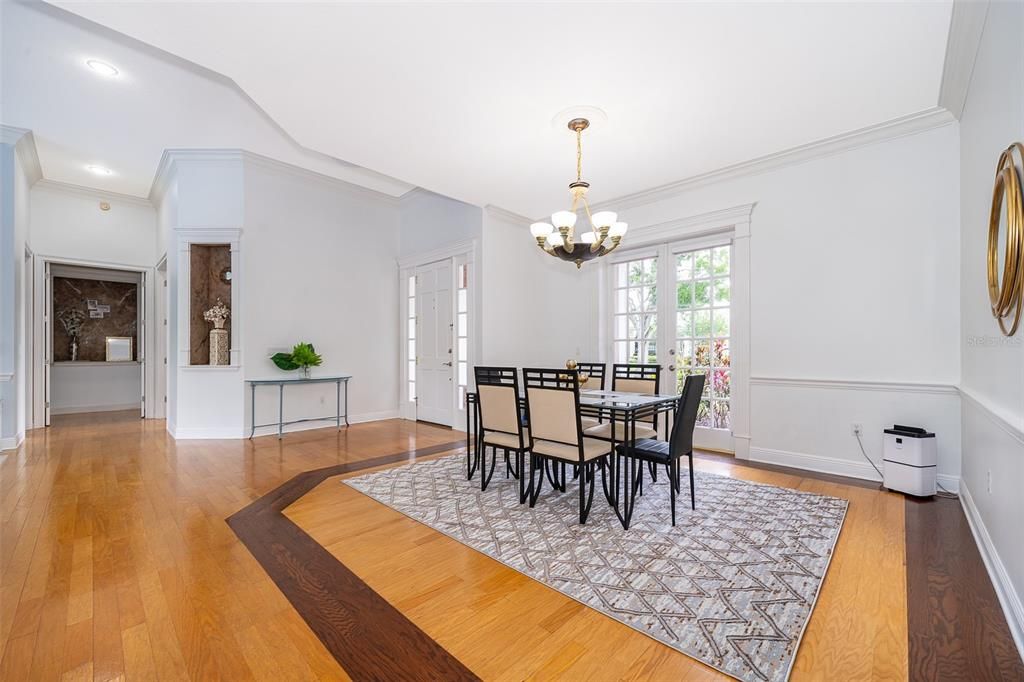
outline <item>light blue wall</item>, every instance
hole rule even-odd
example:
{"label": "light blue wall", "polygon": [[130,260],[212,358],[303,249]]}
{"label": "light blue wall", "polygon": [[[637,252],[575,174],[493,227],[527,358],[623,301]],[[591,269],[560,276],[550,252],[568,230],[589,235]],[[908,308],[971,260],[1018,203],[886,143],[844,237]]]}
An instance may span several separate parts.
{"label": "light blue wall", "polygon": [[399,258],[426,252],[457,242],[479,238],[482,232],[483,213],[481,208],[420,189],[416,189],[400,198],[399,225]]}

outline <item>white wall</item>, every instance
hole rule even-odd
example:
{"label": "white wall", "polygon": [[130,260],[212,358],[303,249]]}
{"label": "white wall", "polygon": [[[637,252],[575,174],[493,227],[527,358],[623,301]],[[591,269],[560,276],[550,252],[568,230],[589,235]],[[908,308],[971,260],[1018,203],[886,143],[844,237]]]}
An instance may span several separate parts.
{"label": "white wall", "polygon": [[[136,269],[145,273],[147,283],[145,311],[153,311],[155,304],[155,280],[152,269],[156,261],[157,225],[155,208],[148,200],[43,180],[32,186],[30,239],[35,255],[36,284],[35,303],[37,311],[45,308],[43,279],[44,261],[49,260]],[[98,374],[92,371],[102,381],[95,386],[96,394],[90,400],[82,400],[73,387],[70,396],[62,396],[69,372],[51,373],[51,408],[78,410],[93,406],[98,410],[138,403],[140,390],[137,377],[131,399],[123,400],[128,384],[123,369],[119,375],[122,379],[107,386],[105,382],[112,374]],[[42,352],[44,337],[42,315],[36,315],[34,320],[36,341],[35,384],[39,389],[34,396],[36,420],[34,426],[43,426],[42,416],[44,409]],[[156,316],[147,312],[145,332],[145,358],[155,360],[156,333],[164,330],[157,325]],[[164,370],[161,362],[146,362],[148,416],[154,413],[155,373]],[[100,210],[101,201],[110,204],[109,211]]]}
{"label": "white wall", "polygon": [[25,336],[26,320],[24,255],[31,209],[29,200],[30,180],[16,145],[25,145],[28,140],[15,134],[9,136],[5,130],[4,141],[0,145],[0,450],[16,447],[23,437],[26,426],[27,405],[25,401],[26,381],[26,359]]}
{"label": "white wall", "polygon": [[[851,434],[851,423],[864,424],[866,450],[880,464],[882,426],[903,423],[925,426],[939,435],[941,483],[955,489],[960,468],[959,371],[959,215],[958,132],[952,124],[760,173],[716,182],[647,203],[629,202],[618,211],[634,230],[755,202],[751,223],[751,458],[863,477],[876,477]],[[495,363],[560,362],[577,354],[594,357],[598,328],[596,267],[585,265],[581,272],[538,251],[524,223],[484,214],[484,359]]]}
{"label": "white wall", "polygon": [[985,271],[988,221],[995,165],[1002,150],[1012,142],[1024,141],[1024,3],[995,2],[990,4],[961,122],[961,304],[964,341],[962,348],[963,432],[963,499],[1006,611],[1010,626],[1024,655],[1024,545],[1020,523],[1024,516],[1024,496],[1020,495],[1024,477],[1024,329],[1011,338],[1003,337],[990,313]]}
{"label": "white wall", "polygon": [[417,188],[403,195],[399,201],[399,259],[437,249],[446,245],[479,238],[482,230],[482,209],[450,198]]}
{"label": "white wall", "polygon": [[578,271],[574,264],[553,258],[539,250],[529,231],[529,221],[486,207],[483,217],[483,238],[481,278],[482,292],[482,334],[480,354],[482,364],[545,367],[562,367],[568,358],[591,362],[598,356],[597,307],[599,295],[597,269],[592,262]]}
{"label": "white wall", "polygon": [[[244,345],[245,378],[249,379],[283,375],[268,358],[276,351],[288,351],[298,341],[312,342],[325,361],[315,372],[319,374],[352,374],[349,394],[351,419],[358,421],[398,416],[398,283],[396,257],[399,250],[399,204],[389,197],[335,181],[326,181],[281,165],[247,159],[245,166],[245,223],[243,240],[245,320]],[[336,387],[324,384],[288,388],[285,419],[333,414]],[[276,420],[276,393],[266,388],[257,396],[257,421],[262,423]]]}
{"label": "white wall", "polygon": [[140,363],[55,363],[51,371],[51,414],[60,414],[135,409],[139,409],[141,368]]}
{"label": "white wall", "polygon": [[[34,251],[39,255],[107,263],[148,267],[155,265],[156,211],[149,201],[49,182],[43,179],[32,188],[32,216],[31,241]],[[102,211],[99,205],[103,200],[111,205],[110,211]]]}

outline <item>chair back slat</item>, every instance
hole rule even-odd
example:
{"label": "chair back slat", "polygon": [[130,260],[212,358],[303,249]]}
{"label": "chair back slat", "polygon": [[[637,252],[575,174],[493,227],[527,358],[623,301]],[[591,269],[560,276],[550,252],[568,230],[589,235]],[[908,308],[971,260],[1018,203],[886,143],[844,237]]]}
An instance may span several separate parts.
{"label": "chair back slat", "polygon": [[696,422],[699,405],[703,393],[706,377],[703,373],[686,376],[683,390],[678,400],[673,427],[670,440],[670,446],[673,456],[682,457],[693,450],[693,434]]}
{"label": "chair back slat", "polygon": [[528,418],[531,430],[531,438],[558,442],[578,446],[581,441],[582,431],[579,416],[579,394],[577,370],[554,369],[523,369]]}
{"label": "chair back slat", "polygon": [[[661,366],[656,364],[613,364],[612,391],[619,391],[646,394],[657,394],[660,381]],[[657,424],[657,414],[652,417],[640,418],[637,421]]]}
{"label": "chair back slat", "polygon": [[479,404],[481,427],[486,431],[497,431],[514,435],[520,435],[521,417],[518,402],[519,385],[517,371],[515,367],[495,367],[479,366],[474,368]]}
{"label": "chair back slat", "polygon": [[606,363],[576,362],[576,368],[579,373],[588,375],[588,379],[580,384],[580,389],[592,389],[603,390],[605,385],[606,367]]}

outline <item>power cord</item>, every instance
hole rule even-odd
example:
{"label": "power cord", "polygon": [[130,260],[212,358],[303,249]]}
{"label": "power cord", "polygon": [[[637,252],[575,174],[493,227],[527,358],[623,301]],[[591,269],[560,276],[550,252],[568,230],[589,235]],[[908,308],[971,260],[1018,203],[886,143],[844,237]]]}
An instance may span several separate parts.
{"label": "power cord", "polygon": [[[862,441],[860,432],[859,431],[854,434],[857,439],[861,451],[864,458],[873,468],[884,481],[884,476],[880,469],[875,464],[871,458],[867,454]],[[958,495],[945,489],[937,480],[936,485],[940,491],[936,496],[954,499],[958,499]],[[884,483],[879,486],[882,490],[884,487]]]}
{"label": "power cord", "polygon": [[879,484],[879,489],[884,491],[884,476],[880,469],[875,464],[871,458],[867,454],[862,441],[860,431],[855,431],[854,434],[857,440],[864,459],[869,463],[879,476],[879,477],[883,479]]}

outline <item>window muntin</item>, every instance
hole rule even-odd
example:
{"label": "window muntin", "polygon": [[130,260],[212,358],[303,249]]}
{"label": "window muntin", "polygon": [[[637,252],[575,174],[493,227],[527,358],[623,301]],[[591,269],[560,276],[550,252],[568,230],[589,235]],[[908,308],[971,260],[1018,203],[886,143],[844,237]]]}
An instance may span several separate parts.
{"label": "window muntin", "polygon": [[658,363],[657,350],[657,277],[657,257],[646,257],[614,264],[613,315],[613,355],[615,363],[644,364],[654,364]]}

